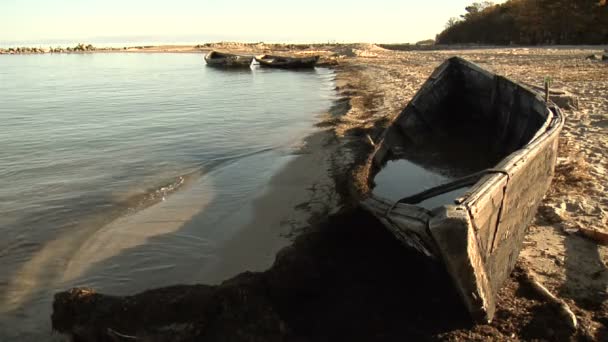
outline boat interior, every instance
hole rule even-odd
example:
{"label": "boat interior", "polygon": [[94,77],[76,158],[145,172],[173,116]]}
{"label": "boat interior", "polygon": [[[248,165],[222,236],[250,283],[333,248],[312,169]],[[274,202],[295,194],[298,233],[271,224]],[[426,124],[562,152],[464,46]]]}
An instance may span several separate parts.
{"label": "boat interior", "polygon": [[[385,132],[380,146],[374,155],[369,180],[374,194],[395,201],[494,167],[503,159],[513,152],[522,148],[542,132],[550,116],[546,105],[538,94],[503,77],[494,75],[461,58],[451,58],[435,72],[403,111]],[[458,188],[430,200],[403,202],[411,204],[418,204],[430,210],[438,206],[452,203],[480,178],[473,178],[474,182],[465,182]]]}
{"label": "boat interior", "polygon": [[293,59],[289,57],[279,56],[269,55],[265,55],[260,58],[260,59],[277,62],[286,62],[291,60]]}

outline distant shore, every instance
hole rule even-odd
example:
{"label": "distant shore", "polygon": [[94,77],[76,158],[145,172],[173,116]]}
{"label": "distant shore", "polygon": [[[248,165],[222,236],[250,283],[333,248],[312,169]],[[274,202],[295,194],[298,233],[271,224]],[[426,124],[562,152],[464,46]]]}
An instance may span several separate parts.
{"label": "distant shore", "polygon": [[0,48],[0,54],[39,54],[78,53],[97,53],[120,52],[168,53],[192,53],[209,51],[214,49],[227,50],[235,52],[244,51],[280,50],[289,51],[295,51],[313,48],[326,48],[329,46],[338,46],[343,44],[280,44],[224,42],[219,42],[215,43],[210,43],[191,45],[174,44],[154,45],[141,45],[102,47],[96,47],[91,44],[80,43],[72,47],[26,47],[28,46]]}
{"label": "distant shore", "polygon": [[0,55],[49,54],[94,53],[174,53],[193,53],[206,52],[214,49],[235,52],[268,51],[283,51],[293,53],[303,52],[307,50],[324,51],[371,45],[377,46],[387,50],[400,51],[430,51],[492,49],[529,49],[586,50],[608,50],[608,45],[580,45],[514,46],[483,45],[477,44],[461,44],[445,45],[398,43],[390,44],[352,43],[313,43],[309,44],[269,43],[262,43],[216,42],[193,45],[172,44],[160,45],[135,45],[119,47],[96,47],[91,44],[78,44],[72,47],[36,47],[20,46],[0,48]]}
{"label": "distant shore", "polygon": [[7,54],[11,55],[16,54],[43,54],[88,53],[128,52],[198,52],[203,51],[198,47],[201,45],[178,45],[138,46],[112,47],[95,47],[91,45],[79,44],[73,47],[50,47],[46,48],[38,47],[20,47],[0,48],[0,54]]}
{"label": "distant shore", "polygon": [[308,50],[321,51],[327,51],[339,46],[348,46],[337,44],[282,44],[248,43],[221,42],[192,45],[138,45],[119,47],[95,47],[90,44],[79,44],[73,47],[50,47],[46,48],[38,47],[20,47],[0,48],[0,55],[20,55],[43,54],[78,54],[101,53],[204,53],[214,50],[220,50],[241,53],[249,53],[256,52],[260,53],[272,51],[275,52],[300,52],[304,53]]}

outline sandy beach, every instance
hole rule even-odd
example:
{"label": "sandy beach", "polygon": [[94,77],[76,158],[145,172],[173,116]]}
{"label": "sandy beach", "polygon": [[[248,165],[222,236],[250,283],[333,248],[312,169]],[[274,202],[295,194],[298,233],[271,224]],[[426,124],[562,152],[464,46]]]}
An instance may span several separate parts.
{"label": "sandy beach", "polygon": [[[370,44],[297,47],[255,44],[212,44],[195,47],[155,47],[134,49],[138,52],[199,52],[214,49],[248,54],[279,53],[302,55],[322,54],[321,65],[334,67],[337,73],[337,91],[341,97],[317,124],[322,130],[307,138],[300,152],[271,182],[264,196],[255,203],[255,217],[239,237],[230,242],[221,255],[226,262],[218,270],[218,284],[244,265],[233,265],[234,260],[245,260],[244,256],[270,248],[266,242],[256,238],[260,229],[281,226],[293,242],[279,253],[270,270],[241,274],[219,285],[181,286],[148,291],[131,297],[108,297],[86,290],[67,292],[56,297],[54,328],[65,333],[80,328],[92,337],[107,334],[98,327],[112,326],[124,333],[144,338],[155,336],[203,336],[210,341],[317,341],[340,340],[386,341],[407,338],[453,340],[557,340],[580,339],[602,340],[608,337],[608,247],[590,236],[608,235],[608,200],[606,194],[608,159],[605,152],[608,147],[608,62],[584,59],[592,53],[600,53],[606,47],[499,48],[417,51],[392,51]],[[375,141],[391,119],[399,113],[438,64],[456,54],[494,72],[529,85],[541,86],[547,76],[553,80],[552,88],[566,91],[578,100],[578,107],[563,108],[567,121],[562,133],[555,179],[528,234],[515,271],[500,292],[496,317],[491,324],[472,326],[465,311],[443,273],[395,241],[375,218],[357,208],[357,201],[368,192],[364,178],[364,164],[371,150],[369,139]],[[539,297],[530,287],[523,275],[531,270],[547,288],[568,304],[580,322],[577,331],[570,330],[550,303]],[[89,320],[90,311],[96,316]]]}

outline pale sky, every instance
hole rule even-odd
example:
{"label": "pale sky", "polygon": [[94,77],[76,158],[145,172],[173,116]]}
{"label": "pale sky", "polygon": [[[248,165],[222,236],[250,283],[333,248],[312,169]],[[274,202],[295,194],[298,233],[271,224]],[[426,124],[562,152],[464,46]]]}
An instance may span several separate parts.
{"label": "pale sky", "polygon": [[140,37],[141,40],[167,40],[201,42],[224,40],[255,42],[259,41],[308,42],[412,42],[435,37],[442,29],[449,18],[464,13],[464,8],[473,0],[374,0],[370,1],[350,0],[273,0],[255,1],[233,0],[0,0],[0,42],[44,42],[58,40],[86,42],[97,39]]}

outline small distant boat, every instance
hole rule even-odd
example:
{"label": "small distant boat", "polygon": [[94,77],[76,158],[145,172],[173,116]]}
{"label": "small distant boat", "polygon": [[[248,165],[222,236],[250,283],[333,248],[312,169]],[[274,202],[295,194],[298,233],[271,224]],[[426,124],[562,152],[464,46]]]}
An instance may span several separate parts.
{"label": "small distant boat", "polygon": [[255,59],[261,66],[278,68],[291,69],[296,69],[313,68],[319,60],[320,56],[302,57],[288,57],[282,56],[264,55],[259,57],[255,57]]}
{"label": "small distant boat", "polygon": [[231,67],[249,67],[252,62],[254,57],[252,56],[239,55],[235,54],[224,53],[216,51],[210,51],[204,58],[208,66]]}
{"label": "small distant boat", "polygon": [[[508,79],[489,72],[463,59],[454,56],[439,66],[405,108],[393,121],[375,145],[375,149],[366,166],[370,195],[361,202],[361,206],[378,218],[399,241],[444,265],[472,317],[479,322],[489,322],[494,316],[498,291],[515,266],[527,229],[551,183],[557,158],[558,136],[565,121],[559,108],[551,102],[546,103],[541,94]],[[412,174],[401,165],[413,166],[444,177],[423,184],[423,176],[411,181]],[[392,178],[379,177],[383,171]],[[394,166],[401,166],[396,173]]]}

